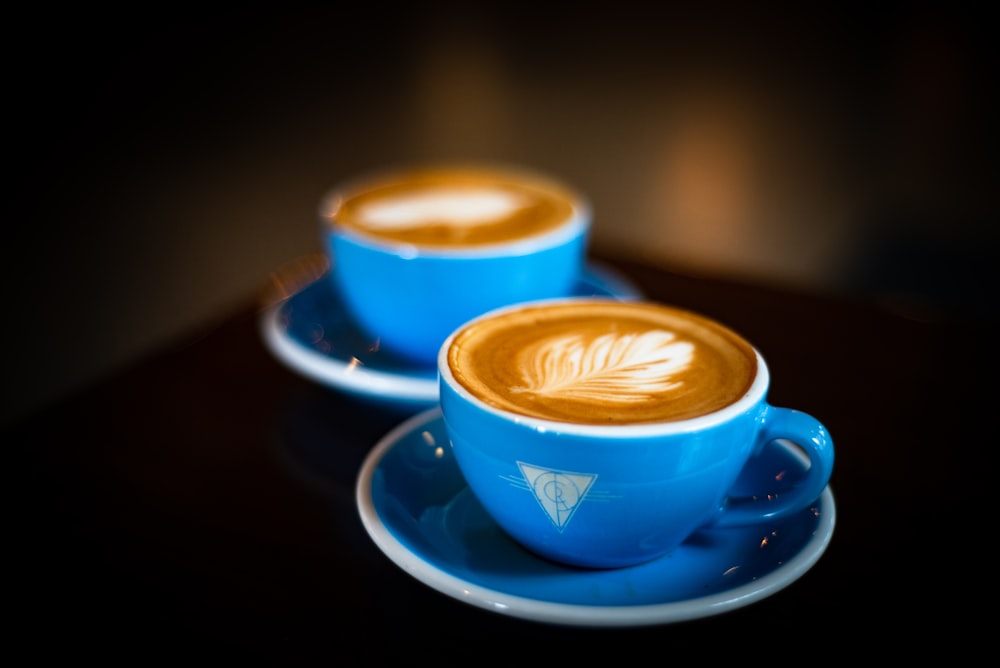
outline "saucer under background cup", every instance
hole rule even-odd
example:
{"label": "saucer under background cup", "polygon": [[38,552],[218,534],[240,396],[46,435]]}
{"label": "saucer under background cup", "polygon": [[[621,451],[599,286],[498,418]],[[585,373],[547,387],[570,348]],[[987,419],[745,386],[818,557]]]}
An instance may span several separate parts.
{"label": "saucer under background cup", "polygon": [[[316,266],[317,259],[304,279],[285,297],[268,306],[260,315],[260,331],[266,346],[279,361],[303,376],[354,398],[401,415],[409,415],[438,404],[437,370],[434,365],[422,366],[381,349],[353,323],[327,275],[328,267]],[[624,299],[636,299],[642,296],[640,290],[624,277],[609,267],[593,261],[587,263],[573,291],[576,296],[609,296]]]}
{"label": "saucer under background cup", "polygon": [[[356,503],[363,525],[373,541],[392,562],[421,582],[457,600],[504,615],[542,622],[574,626],[619,627],[673,623],[721,614],[756,602],[775,594],[805,574],[822,556],[832,537],[837,512],[829,485],[812,507],[787,519],[739,529],[703,530],[669,554],[639,566],[611,569],[583,569],[559,565],[530,553],[505,535],[486,513],[469,490],[451,452],[438,407],[410,417],[379,440],[366,457],[356,483]],[[743,482],[751,484],[780,474],[793,481],[807,466],[796,447],[779,441],[769,445],[745,470]]]}

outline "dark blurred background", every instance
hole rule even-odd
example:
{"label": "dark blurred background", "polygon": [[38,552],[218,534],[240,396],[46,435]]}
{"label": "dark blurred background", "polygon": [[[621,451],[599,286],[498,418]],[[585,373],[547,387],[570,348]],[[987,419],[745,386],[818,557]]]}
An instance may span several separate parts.
{"label": "dark blurred background", "polygon": [[567,11],[511,4],[416,3],[403,8],[215,12],[189,15],[71,13],[8,17],[5,68],[10,191],[0,259],[8,295],[3,340],[3,421],[25,414],[247,305],[277,268],[320,249],[315,209],[323,192],[343,177],[388,163],[445,158],[503,160],[551,171],[587,191],[595,208],[594,254],[641,259],[680,272],[877,302],[916,318],[993,318],[992,282],[998,259],[994,31],[986,13],[961,3],[823,4],[804,10],[763,10],[755,3],[674,8],[618,2],[562,5]]}

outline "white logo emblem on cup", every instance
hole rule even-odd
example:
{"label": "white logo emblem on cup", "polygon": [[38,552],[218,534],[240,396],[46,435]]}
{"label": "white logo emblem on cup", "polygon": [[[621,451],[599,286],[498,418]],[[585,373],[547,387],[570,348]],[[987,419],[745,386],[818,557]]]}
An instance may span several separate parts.
{"label": "white logo emblem on cup", "polygon": [[538,503],[558,531],[562,532],[565,528],[597,478],[596,474],[576,473],[542,468],[518,461],[518,465],[524,478]]}

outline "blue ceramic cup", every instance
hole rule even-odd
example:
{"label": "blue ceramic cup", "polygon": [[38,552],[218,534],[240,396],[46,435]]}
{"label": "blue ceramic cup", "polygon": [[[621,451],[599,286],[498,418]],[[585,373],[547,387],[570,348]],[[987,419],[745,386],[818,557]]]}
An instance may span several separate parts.
{"label": "blue ceramic cup", "polygon": [[[770,375],[764,358],[749,342],[726,326],[698,314],[653,302],[574,297],[503,307],[473,319],[452,333],[439,351],[438,365],[442,418],[458,465],[475,497],[500,527],[525,548],[554,561],[581,567],[605,568],[635,565],[667,554],[700,530],[760,524],[765,535],[767,523],[809,509],[827,486],[834,464],[834,444],[824,424],[804,412],[767,403]],[[775,478],[768,488],[748,489],[739,474],[775,440],[795,443],[810,465],[798,480]]]}
{"label": "blue ceramic cup", "polygon": [[355,324],[384,350],[433,369],[440,346],[452,329],[475,316],[506,304],[569,295],[583,271],[591,219],[590,205],[580,193],[549,176],[520,167],[476,164],[450,164],[401,167],[361,176],[335,187],[322,198],[320,209],[322,239],[330,260],[330,276]]}

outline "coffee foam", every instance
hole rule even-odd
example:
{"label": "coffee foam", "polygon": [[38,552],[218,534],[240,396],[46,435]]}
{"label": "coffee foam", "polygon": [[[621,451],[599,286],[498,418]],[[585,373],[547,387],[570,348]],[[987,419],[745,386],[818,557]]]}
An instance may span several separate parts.
{"label": "coffee foam", "polygon": [[405,229],[420,227],[431,221],[438,222],[457,227],[473,227],[500,221],[513,215],[530,204],[529,198],[510,192],[502,192],[483,187],[463,189],[446,186],[428,188],[420,192],[389,195],[380,200],[363,203],[357,207],[358,222],[373,230]]}
{"label": "coffee foam", "polygon": [[330,224],[386,240],[431,247],[468,247],[509,242],[551,233],[579,217],[584,206],[581,197],[565,186],[541,175],[511,168],[472,166],[428,167],[383,173],[346,185],[335,192],[327,201],[321,214]]}
{"label": "coffee foam", "polygon": [[589,424],[630,424],[682,420],[712,413],[734,403],[748,391],[756,374],[756,352],[743,338],[720,324],[696,314],[658,304],[604,300],[577,300],[567,303],[530,306],[471,323],[456,334],[446,357],[453,377],[474,396],[495,407],[538,418]]}

